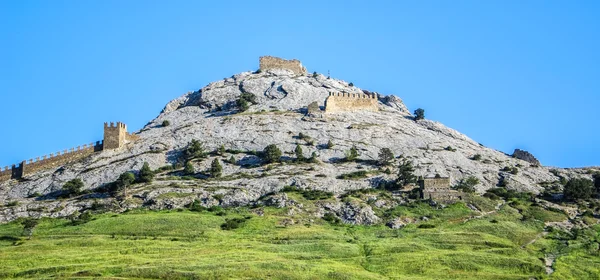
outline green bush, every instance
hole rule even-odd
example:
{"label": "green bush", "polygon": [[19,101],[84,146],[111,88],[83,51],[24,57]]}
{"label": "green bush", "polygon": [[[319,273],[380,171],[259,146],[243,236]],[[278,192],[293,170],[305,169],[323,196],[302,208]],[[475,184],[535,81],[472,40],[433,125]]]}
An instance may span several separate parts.
{"label": "green bush", "polygon": [[249,217],[247,218],[238,218],[226,219],[225,224],[224,222],[221,226],[221,229],[226,230],[231,230],[236,229],[244,225],[246,221]]}
{"label": "green bush", "polygon": [[425,118],[425,113],[424,109],[420,108],[419,108],[414,111],[414,116],[415,114],[414,120],[417,121]]}
{"label": "green bush", "polygon": [[155,174],[150,168],[148,163],[146,162],[145,161],[139,173],[139,177],[138,181],[144,183],[148,183],[153,181]]}
{"label": "green bush", "polygon": [[330,149],[334,147],[334,143],[330,140],[329,140],[326,146],[329,150]]}
{"label": "green bush", "polygon": [[165,127],[169,126],[170,124],[171,123],[167,120],[165,120],[162,122],[162,126]]}
{"label": "green bush", "polygon": [[191,175],[195,174],[195,170],[191,162],[186,162],[183,172],[187,175]]}
{"label": "green bush", "polygon": [[482,159],[482,156],[480,154],[476,154],[472,157],[470,158],[473,160],[478,161]]}
{"label": "green bush", "polygon": [[248,93],[242,93],[236,103],[240,111],[245,111],[249,109],[250,104],[256,104],[256,97],[254,94]]}
{"label": "green bush", "polygon": [[351,87],[355,86],[354,85],[351,81],[348,85]]}
{"label": "green bush", "polygon": [[235,165],[237,162],[234,156],[232,155],[226,162],[230,164]]}
{"label": "green bush", "polygon": [[317,72],[315,72],[317,71],[313,72],[312,77],[315,78],[318,76]]}
{"label": "green bush", "polygon": [[450,146],[446,146],[448,147],[444,148],[444,150],[454,152],[457,150],[453,148]]}
{"label": "green bush", "polygon": [[84,185],[83,181],[81,179],[77,178],[69,181],[64,184],[62,188],[63,194],[62,196],[68,197],[75,196],[80,194]]}
{"label": "green bush", "polygon": [[346,152],[345,159],[345,161],[349,162],[354,161],[358,158],[359,154],[358,155],[358,151],[355,146],[352,146],[350,150]]}
{"label": "green bush", "polygon": [[10,201],[12,202],[7,202],[5,205],[5,207],[11,207],[18,206],[19,204],[19,202],[17,201]]}
{"label": "green bush", "polygon": [[113,184],[114,187],[112,189],[113,192],[119,192],[121,191],[126,192],[127,188],[135,182],[135,177],[133,173],[129,172],[124,172],[126,173],[122,173],[119,177]]}
{"label": "green bush", "polygon": [[217,149],[216,153],[221,156],[225,154],[226,152],[225,146],[223,144]]}
{"label": "green bush", "polygon": [[473,193],[476,191],[475,186],[479,184],[480,182],[478,178],[473,176],[470,176],[465,179],[461,179],[459,183],[455,188],[455,189],[460,190],[467,193]]}
{"label": "green bush", "polygon": [[435,228],[435,225],[431,224],[420,224],[418,227],[418,228],[423,229],[428,229]]}
{"label": "green bush", "polygon": [[342,174],[336,177],[338,179],[347,179],[345,180],[352,179],[357,179],[366,178],[368,174],[368,172],[363,170],[359,171],[358,171],[350,173]]}
{"label": "green bush", "polygon": [[261,155],[263,159],[266,163],[271,163],[280,162],[280,157],[281,159],[282,153],[281,151],[275,144],[271,144],[266,147],[263,151],[262,155]]}
{"label": "green bush", "polygon": [[313,151],[311,154],[311,156],[308,160],[309,163],[318,163],[318,157],[317,153]]}
{"label": "green bush", "polygon": [[584,200],[588,199],[593,195],[594,191],[594,185],[592,181],[587,179],[579,178],[575,178],[568,181],[564,188],[564,195],[565,199],[574,201],[575,200]]}
{"label": "green bush", "polygon": [[28,239],[31,239],[31,237],[33,234],[34,230],[37,226],[39,222],[39,220],[32,218],[26,218],[21,221],[21,225],[23,226],[23,235],[28,237]]}
{"label": "green bush", "polygon": [[322,219],[330,223],[331,224],[337,225],[341,223],[341,219],[339,218],[334,214],[330,212],[328,212],[323,215]]}

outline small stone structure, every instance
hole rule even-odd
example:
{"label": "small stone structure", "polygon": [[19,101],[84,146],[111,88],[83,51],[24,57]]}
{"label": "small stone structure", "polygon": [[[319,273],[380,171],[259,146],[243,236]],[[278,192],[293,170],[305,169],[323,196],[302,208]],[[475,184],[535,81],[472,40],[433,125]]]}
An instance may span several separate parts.
{"label": "small stone structure", "polygon": [[54,153],[19,163],[11,166],[7,166],[3,168],[0,167],[0,182],[12,179],[19,179],[29,174],[35,173],[41,170],[56,168],[68,163],[73,162],[86,157],[96,152],[111,149],[117,149],[123,147],[127,143],[139,139],[139,136],[126,133],[128,132],[125,124],[118,122],[117,124],[111,123],[109,127],[108,123],[104,123],[104,141],[100,141],[88,144],[60,152]]}
{"label": "small stone structure", "polygon": [[362,111],[360,110],[371,111],[378,111],[378,105],[377,107],[378,100],[376,94],[367,94],[345,93],[335,92],[337,93],[330,93],[325,102],[325,113],[345,112]]}
{"label": "small stone structure", "polygon": [[430,178],[423,178],[418,181],[420,187],[422,199],[429,199],[440,202],[447,203],[452,203],[462,199],[464,193],[451,189],[449,177],[432,177]]}
{"label": "small stone structure", "polygon": [[285,69],[293,71],[297,75],[306,75],[307,71],[305,67],[303,67],[300,61],[295,59],[289,60],[282,59],[277,57],[267,56],[263,56],[259,58],[259,65],[260,63],[259,70],[263,71],[271,69]]}
{"label": "small stone structure", "polygon": [[526,161],[532,164],[537,166],[541,166],[541,163],[530,153],[526,151],[518,149],[515,149],[513,153],[512,157]]}

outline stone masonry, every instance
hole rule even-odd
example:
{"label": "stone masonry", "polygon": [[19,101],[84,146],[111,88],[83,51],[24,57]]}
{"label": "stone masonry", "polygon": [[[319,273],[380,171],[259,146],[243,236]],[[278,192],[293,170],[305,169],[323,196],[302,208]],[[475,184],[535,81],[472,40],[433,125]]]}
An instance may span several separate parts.
{"label": "stone masonry", "polygon": [[125,124],[117,122],[117,124],[111,123],[110,126],[106,122],[104,125],[104,142],[99,141],[60,152],[52,153],[43,157],[39,157],[10,166],[12,167],[7,166],[3,168],[0,167],[0,182],[12,179],[19,179],[42,170],[60,167],[68,163],[73,162],[86,157],[94,153],[107,149],[117,149],[123,147],[126,143],[134,141],[140,138],[136,135],[128,134],[127,129]]}
{"label": "stone masonry", "polygon": [[429,199],[440,202],[446,203],[450,203],[454,202],[458,200],[462,200],[463,193],[455,190],[451,189],[450,184],[450,177],[436,177],[432,178],[423,178],[418,181],[421,191],[421,199]]}
{"label": "stone masonry", "polygon": [[378,111],[378,100],[376,94],[366,94],[344,93],[336,92],[338,93],[330,93],[325,102],[325,109],[326,113],[344,112],[363,111]]}
{"label": "stone masonry", "polygon": [[276,57],[268,56],[263,56],[259,58],[260,70],[263,71],[271,69],[287,69],[293,71],[297,75],[306,75],[307,71],[305,67],[303,67],[300,61],[295,59],[291,60],[287,60]]}

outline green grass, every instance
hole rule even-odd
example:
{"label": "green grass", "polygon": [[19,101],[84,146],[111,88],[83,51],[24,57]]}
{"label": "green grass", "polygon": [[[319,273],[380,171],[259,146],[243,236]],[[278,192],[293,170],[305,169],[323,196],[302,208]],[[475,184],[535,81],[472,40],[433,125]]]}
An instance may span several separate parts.
{"label": "green grass", "polygon": [[[74,226],[66,219],[42,219],[31,240],[21,237],[23,227],[16,222],[0,225],[0,278],[138,278],[191,279],[512,279],[546,278],[542,252],[563,250],[555,265],[556,272],[549,278],[564,279],[593,279],[599,275],[600,257],[589,252],[584,245],[567,250],[559,249],[561,243],[553,239],[544,239],[522,248],[542,231],[543,222],[535,220],[520,221],[523,217],[518,210],[506,205],[497,213],[484,217],[463,222],[474,213],[461,202],[439,210],[424,203],[416,203],[409,206],[400,206],[384,212],[387,217],[430,217],[426,224],[433,224],[435,228],[418,228],[418,224],[411,224],[399,230],[390,229],[382,225],[374,226],[332,225],[321,219],[315,219],[313,224],[298,223],[281,227],[282,220],[291,218],[297,220],[308,217],[286,216],[286,209],[264,208],[264,216],[255,215],[248,208],[226,209],[227,215],[219,216],[212,212],[134,210],[123,214],[106,213],[97,215],[87,223]],[[222,225],[234,219],[244,219],[237,228],[222,230]],[[301,199],[301,194],[290,193],[290,196]],[[306,209],[311,201],[305,199]]]}

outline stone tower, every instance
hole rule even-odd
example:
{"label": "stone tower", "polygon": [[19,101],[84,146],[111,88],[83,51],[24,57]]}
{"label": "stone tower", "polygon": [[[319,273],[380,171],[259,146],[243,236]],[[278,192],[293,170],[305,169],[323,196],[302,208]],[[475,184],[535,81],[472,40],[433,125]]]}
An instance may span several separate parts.
{"label": "stone tower", "polygon": [[103,150],[116,149],[120,148],[124,145],[127,138],[127,129],[126,125],[120,122],[117,122],[115,127],[115,124],[111,122],[110,125],[108,123],[104,123],[104,135]]}

